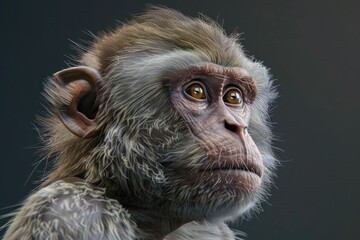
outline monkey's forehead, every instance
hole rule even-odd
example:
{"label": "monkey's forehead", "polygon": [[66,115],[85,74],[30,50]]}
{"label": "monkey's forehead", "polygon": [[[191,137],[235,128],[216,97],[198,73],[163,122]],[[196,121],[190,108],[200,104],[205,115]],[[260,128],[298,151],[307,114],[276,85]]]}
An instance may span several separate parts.
{"label": "monkey's forehead", "polygon": [[189,50],[197,53],[203,60],[223,65],[239,65],[244,55],[237,40],[238,35],[227,36],[222,28],[215,22],[207,18],[193,18],[185,16],[179,12],[174,10],[163,8],[151,8],[150,10],[136,17],[129,22],[119,27],[112,32],[99,36],[83,59],[90,63],[89,55],[94,64],[96,58],[96,68],[101,72],[106,72],[107,67],[111,64],[113,59],[122,51],[130,51],[135,48],[138,51],[156,52],[163,51],[171,51],[175,49]]}

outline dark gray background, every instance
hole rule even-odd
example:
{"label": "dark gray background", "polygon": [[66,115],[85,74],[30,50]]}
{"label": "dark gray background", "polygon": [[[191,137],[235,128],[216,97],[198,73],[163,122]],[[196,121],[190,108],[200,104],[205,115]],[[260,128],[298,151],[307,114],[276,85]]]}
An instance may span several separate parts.
{"label": "dark gray background", "polygon": [[[271,197],[263,206],[264,211],[248,221],[244,221],[239,228],[248,233],[247,239],[358,239],[360,235],[359,219],[360,213],[359,200],[360,152],[359,139],[360,129],[359,72],[360,14],[359,1],[289,1],[285,0],[265,1],[153,1],[179,10],[188,15],[196,16],[199,11],[215,19],[224,19],[224,26],[229,34],[236,28],[243,33],[242,42],[249,53],[269,67],[279,86],[280,97],[277,102],[272,115],[275,124],[274,128],[279,140],[273,144],[281,150],[276,153],[282,161]],[[41,93],[43,80],[53,73],[66,67],[65,56],[76,54],[68,40],[92,39],[83,31],[89,30],[95,33],[115,25],[116,20],[123,21],[131,18],[131,13],[141,12],[146,7],[142,1],[0,1],[0,8],[0,110],[1,114],[0,187],[0,214],[5,214],[14,208],[7,208],[21,202],[36,185],[34,181],[40,178],[45,168],[44,163],[36,168],[38,144],[38,135],[33,125],[35,117],[43,111]]]}

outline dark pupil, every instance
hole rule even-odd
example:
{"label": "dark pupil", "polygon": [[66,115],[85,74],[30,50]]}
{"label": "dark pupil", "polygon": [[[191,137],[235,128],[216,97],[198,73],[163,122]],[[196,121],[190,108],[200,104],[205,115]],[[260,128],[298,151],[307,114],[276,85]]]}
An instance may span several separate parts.
{"label": "dark pupil", "polygon": [[239,94],[236,92],[232,92],[230,98],[232,99],[230,100],[235,100],[239,98]]}
{"label": "dark pupil", "polygon": [[202,89],[199,87],[195,87],[194,90],[194,94],[197,95],[201,94],[202,93]]}

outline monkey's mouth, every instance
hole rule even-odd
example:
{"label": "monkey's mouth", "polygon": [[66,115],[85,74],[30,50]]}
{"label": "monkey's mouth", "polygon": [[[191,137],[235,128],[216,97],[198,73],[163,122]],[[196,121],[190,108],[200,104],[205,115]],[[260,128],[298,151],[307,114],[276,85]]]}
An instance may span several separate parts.
{"label": "monkey's mouth", "polygon": [[221,163],[212,161],[207,163],[196,169],[191,169],[186,170],[178,171],[179,174],[183,176],[185,180],[190,181],[190,183],[195,183],[193,182],[204,184],[209,187],[216,189],[227,189],[229,188],[235,190],[238,194],[245,192],[247,194],[258,190],[261,185],[261,182],[263,170],[261,165],[251,161],[251,160],[240,163],[238,162],[231,161],[228,160]]}
{"label": "monkey's mouth", "polygon": [[248,165],[232,166],[216,166],[210,167],[203,169],[199,170],[199,172],[218,173],[222,172],[223,173],[228,173],[245,172],[254,174],[261,178],[262,174],[262,172],[260,168],[255,164],[246,164]]}

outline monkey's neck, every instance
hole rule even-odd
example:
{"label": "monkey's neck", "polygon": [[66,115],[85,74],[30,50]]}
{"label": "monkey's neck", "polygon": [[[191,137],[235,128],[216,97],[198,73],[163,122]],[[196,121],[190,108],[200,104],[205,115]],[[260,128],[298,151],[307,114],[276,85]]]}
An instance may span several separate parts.
{"label": "monkey's neck", "polygon": [[128,206],[123,206],[129,211],[132,220],[136,223],[139,229],[146,235],[145,239],[163,239],[167,235],[174,231],[181,226],[189,221],[171,216],[171,214],[166,214],[168,215],[163,214],[159,211],[148,209],[143,209],[138,207]]}
{"label": "monkey's neck", "polygon": [[116,199],[130,214],[131,220],[135,222],[139,230],[145,235],[144,238],[139,239],[163,239],[167,235],[179,228],[183,225],[193,220],[188,219],[168,211],[164,212],[163,207],[167,204],[162,202],[155,199],[141,199],[134,196],[130,196],[118,189],[113,189],[111,190],[107,189],[107,196],[111,198]]}

